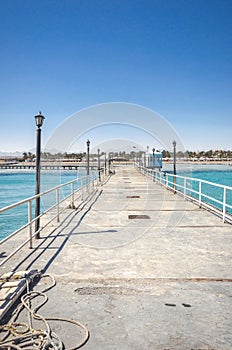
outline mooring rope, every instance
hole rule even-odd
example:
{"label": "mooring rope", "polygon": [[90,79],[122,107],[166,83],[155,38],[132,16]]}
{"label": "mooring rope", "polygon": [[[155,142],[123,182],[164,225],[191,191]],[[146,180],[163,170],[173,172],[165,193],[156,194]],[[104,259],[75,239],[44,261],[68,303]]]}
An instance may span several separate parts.
{"label": "mooring rope", "polygon": [[[77,321],[71,319],[56,317],[44,317],[38,313],[38,310],[47,303],[48,299],[46,292],[55,286],[56,282],[53,276],[49,274],[43,275],[39,273],[35,276],[42,278],[49,277],[52,282],[50,285],[41,291],[29,291],[29,280],[27,280],[27,291],[21,298],[21,302],[14,313],[10,323],[0,326],[0,331],[5,333],[0,341],[0,350],[30,350],[34,349],[45,350],[60,350],[64,349],[64,345],[60,337],[52,329],[48,321],[53,321],[64,322],[73,324],[84,331],[83,339],[77,344],[66,350],[75,350],[81,348],[87,341],[89,337],[89,331],[84,325]],[[28,323],[16,321],[23,310],[26,310],[28,315]],[[33,326],[33,320],[41,321],[44,325],[44,329],[35,329]],[[32,308],[32,301],[37,298],[43,298],[36,307]]]}

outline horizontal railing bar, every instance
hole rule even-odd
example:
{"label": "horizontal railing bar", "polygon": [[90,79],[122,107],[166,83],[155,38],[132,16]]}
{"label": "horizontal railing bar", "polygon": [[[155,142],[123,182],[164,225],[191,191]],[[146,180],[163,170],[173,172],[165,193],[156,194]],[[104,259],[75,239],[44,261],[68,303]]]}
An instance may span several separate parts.
{"label": "horizontal railing bar", "polygon": [[[194,181],[205,183],[210,185],[214,185],[214,186],[228,189],[232,191],[232,187],[230,186],[219,184],[205,180],[204,180],[197,178],[186,177],[182,175],[176,175],[166,172],[162,172],[162,173],[172,177],[180,178],[189,180]],[[154,170],[150,170],[154,173],[156,173],[158,172]]]}
{"label": "horizontal railing bar", "polygon": [[[223,204],[223,201],[221,201],[215,198],[203,193],[201,193],[201,196],[213,201],[219,204]],[[187,187],[186,190],[190,191],[192,193],[199,194],[199,192],[193,189]],[[180,187],[184,189],[184,186],[180,186]],[[229,207],[229,204],[225,204],[228,205]]]}
{"label": "horizontal railing bar", "polygon": [[202,192],[202,197],[204,197],[215,202],[219,204],[223,204],[223,202],[217,199],[203,193]]}
{"label": "horizontal railing bar", "polygon": [[[219,204],[223,205],[223,201],[221,201],[215,198],[210,196],[203,193],[201,193],[201,196]],[[191,189],[187,187],[186,190],[190,191],[192,193],[199,194],[199,192],[193,189]],[[226,203],[226,205],[227,207],[232,208],[232,205],[230,205]],[[180,187],[184,189],[184,186],[178,186]]]}
{"label": "horizontal railing bar", "polygon": [[[207,208],[213,211],[218,213],[223,219],[226,218],[232,222],[232,214],[228,213],[227,209],[232,209],[232,205],[226,202],[228,196],[226,196],[226,201],[223,197],[222,200],[218,199],[207,194],[202,191],[202,185],[210,185],[212,189],[212,187],[223,189],[223,196],[229,191],[232,191],[232,187],[226,185],[218,184],[209,181],[196,178],[191,178],[187,176],[177,175],[172,174],[167,172],[163,172],[151,169],[147,169],[140,166],[138,166],[143,174],[148,176],[152,178],[164,187],[181,195],[185,198],[189,199],[195,202],[199,205]],[[198,184],[198,190],[189,187],[189,185]],[[177,178],[179,181],[183,179],[184,184],[176,182]],[[207,202],[207,200],[212,201],[215,205]],[[222,209],[217,207],[216,204],[221,205]]]}
{"label": "horizontal railing bar", "polygon": [[[37,195],[32,196],[20,201],[0,209],[0,213],[10,210],[16,207],[27,203],[39,197],[44,196],[56,190],[64,187],[72,183],[74,183],[87,178],[89,176],[85,176],[80,178],[72,180],[64,184],[59,185],[52,188]],[[11,238],[18,233],[29,226],[31,224],[38,218],[47,213],[50,209],[54,208],[57,204],[55,202],[55,204],[46,211],[46,210],[38,217],[36,218],[24,225],[2,240],[1,239],[0,244],[4,243],[6,241]],[[62,199],[61,203],[69,198],[70,194],[68,195]],[[81,190],[81,188],[78,188],[75,192],[75,193]],[[87,187],[87,183],[83,185],[83,187]]]}
{"label": "horizontal railing bar", "polygon": [[[178,175],[174,175],[176,176],[176,178],[180,178],[185,179],[192,181],[200,182],[211,185],[216,186],[214,187],[219,187],[224,189],[225,188],[232,191],[232,187],[224,185],[218,184],[204,180],[199,179],[195,178],[186,177]],[[175,185],[183,188],[185,187],[181,185],[176,183]],[[193,192],[198,193],[198,192],[192,189],[188,188],[190,190]],[[174,177],[175,176],[172,174],[168,174],[168,176]],[[173,182],[169,180],[169,184],[170,183],[174,185],[174,182]]]}
{"label": "horizontal railing bar", "polygon": [[31,240],[31,238],[35,237],[38,232],[39,231],[37,231],[33,233],[31,237],[28,238],[22,243],[11,253],[1,262],[0,261],[0,266],[4,265],[4,263],[5,263],[13,256],[22,248]]}
{"label": "horizontal railing bar", "polygon": [[[25,204],[29,201],[31,201],[43,196],[52,192],[56,190],[64,187],[72,183],[77,182],[78,182],[80,178],[79,179],[75,179],[68,182],[64,184],[61,184],[43,192],[41,192],[41,193],[27,198],[0,209],[0,213],[4,212],[5,211],[10,210],[20,205]],[[81,178],[84,179],[88,178],[88,176],[85,176]],[[85,183],[84,187],[86,185]]]}
{"label": "horizontal railing bar", "polygon": [[[203,201],[202,203],[201,201],[201,206],[212,210],[215,211],[221,215],[222,214],[222,210],[215,206],[214,206],[211,204]],[[199,202],[198,198],[187,194],[185,194],[186,198],[187,198],[192,201],[198,204]],[[231,220],[232,220],[232,215],[230,213],[226,212],[225,216]],[[182,196],[184,196],[184,193],[181,191],[175,191]],[[232,206],[228,204],[226,206],[230,208],[232,208]],[[220,204],[222,203],[221,201]],[[172,189],[173,191],[173,188]]]}
{"label": "horizontal railing bar", "polygon": [[13,237],[21,231],[27,228],[33,221],[29,223],[27,223],[12,233],[0,241],[0,245],[4,243],[8,240]]}
{"label": "horizontal railing bar", "polygon": [[[205,180],[200,179],[198,178],[194,178],[186,177],[179,175],[174,175],[178,178],[186,179],[192,181],[201,182],[205,184],[212,185],[216,187],[225,188],[231,190],[232,190],[232,187],[230,186],[219,184]],[[174,176],[173,174],[169,174],[167,175],[175,177]]]}
{"label": "horizontal railing bar", "polygon": [[[83,202],[83,189],[88,192],[88,196],[94,192],[94,188],[95,182],[99,185],[99,172],[97,171],[89,175],[80,177],[76,179],[67,182],[54,187],[41,193],[37,195],[32,196],[13,204],[6,207],[0,209],[0,213],[3,213],[24,204],[30,203],[37,198],[45,196],[53,192],[55,193],[59,190],[76,183],[79,187],[74,190],[74,186],[68,189],[68,192],[58,203],[55,199],[55,203],[47,209],[43,210],[41,214],[28,222],[12,233],[0,241],[0,245],[4,243],[32,225],[37,220],[43,216],[53,212],[56,208],[58,204],[60,208],[59,214],[63,213],[68,207],[68,205],[62,205],[63,203],[68,202],[72,198],[73,204],[75,200],[76,200],[81,198]],[[52,222],[57,217],[57,212],[49,218],[37,231],[32,234],[31,229],[30,232],[29,238],[22,243],[1,262],[0,265],[1,267],[5,263],[29,242],[30,242],[30,248],[32,248],[32,240],[35,236]]]}

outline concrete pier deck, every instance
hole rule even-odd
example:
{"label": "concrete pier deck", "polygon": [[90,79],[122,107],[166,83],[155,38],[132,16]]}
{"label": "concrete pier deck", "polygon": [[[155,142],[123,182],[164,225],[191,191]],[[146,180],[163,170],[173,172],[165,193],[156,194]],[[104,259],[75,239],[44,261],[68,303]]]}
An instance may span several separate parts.
{"label": "concrete pier deck", "polygon": [[[51,224],[42,235],[33,251],[26,248],[7,263],[4,271],[37,269],[53,275],[57,282],[56,286],[48,292],[49,301],[41,310],[43,316],[72,318],[86,325],[91,335],[88,341],[82,348],[86,350],[157,350],[173,349],[178,350],[232,350],[232,227],[211,213],[206,211],[148,179],[131,166],[116,167],[116,173],[104,184],[98,187],[96,191],[80,208],[70,209],[61,217],[61,222]],[[82,337],[74,329],[55,323],[54,329],[64,341],[66,349],[71,348]]]}

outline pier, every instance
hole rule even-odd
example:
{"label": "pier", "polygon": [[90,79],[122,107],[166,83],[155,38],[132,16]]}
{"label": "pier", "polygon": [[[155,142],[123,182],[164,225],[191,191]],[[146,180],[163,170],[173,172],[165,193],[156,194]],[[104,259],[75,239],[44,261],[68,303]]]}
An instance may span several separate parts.
{"label": "pier", "polygon": [[[62,162],[57,161],[55,162],[41,162],[41,170],[77,170],[82,168],[86,168],[86,163],[84,162]],[[10,162],[6,162],[4,163],[0,163],[0,169],[3,170],[11,169],[16,170],[35,170],[36,166],[35,162],[18,162],[14,163]],[[90,169],[97,169],[97,164],[96,162],[92,164],[90,164]]]}
{"label": "pier", "polygon": [[[192,350],[232,350],[232,309],[231,305],[232,289],[232,226],[217,216],[172,191],[165,188],[130,165],[115,166],[115,173],[97,185],[81,202],[76,200],[72,209],[69,207],[60,214],[59,223],[55,219],[41,231],[41,238],[35,241],[31,250],[26,245],[1,268],[2,273],[13,271],[40,271],[44,275],[48,274],[56,280],[56,285],[48,291],[48,302],[38,311],[46,318],[62,318],[75,320],[86,327],[77,331],[75,325],[52,320],[52,328],[62,340],[66,349],[72,349],[86,337],[85,329],[90,333],[81,347],[86,350]],[[2,246],[1,259],[21,243],[29,233],[25,232],[20,236],[8,241]],[[35,289],[42,289],[49,283],[46,277],[35,283]],[[26,316],[22,313],[21,322],[27,322]],[[7,322],[11,315],[10,311],[3,321]]]}

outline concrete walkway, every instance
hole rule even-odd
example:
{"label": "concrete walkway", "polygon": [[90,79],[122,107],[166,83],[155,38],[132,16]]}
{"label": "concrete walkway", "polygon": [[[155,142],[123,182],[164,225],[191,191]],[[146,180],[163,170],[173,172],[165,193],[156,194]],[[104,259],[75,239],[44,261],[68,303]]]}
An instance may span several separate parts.
{"label": "concrete walkway", "polygon": [[[25,249],[9,264],[8,269],[38,269],[50,273],[56,278],[57,286],[48,292],[49,301],[41,311],[44,316],[55,316],[73,318],[85,324],[89,329],[90,337],[83,350],[108,350],[117,349],[124,350],[165,349],[186,350],[194,349],[227,350],[232,349],[232,226],[224,223],[219,218],[154,183],[129,166],[116,167],[116,174],[111,176],[108,182],[98,188],[95,194],[81,207],[66,212],[58,226],[55,222],[44,232],[36,249],[29,251]],[[81,336],[74,329],[55,324],[54,329],[64,341],[66,348],[72,347]]]}

